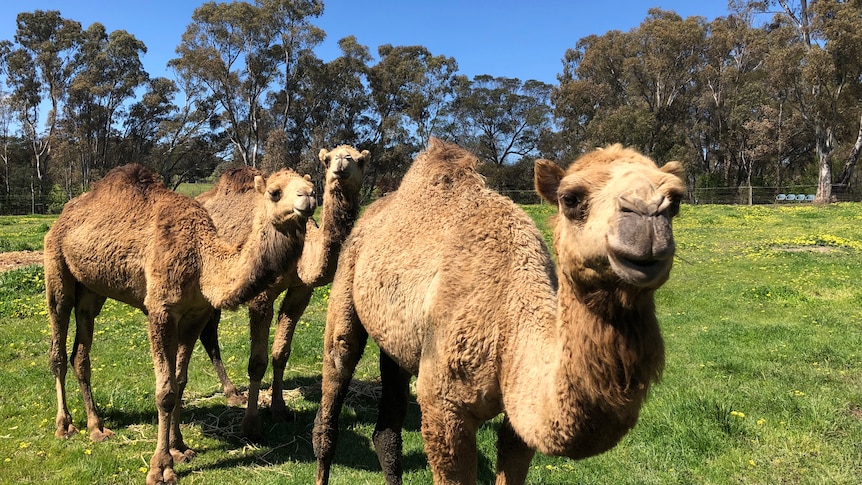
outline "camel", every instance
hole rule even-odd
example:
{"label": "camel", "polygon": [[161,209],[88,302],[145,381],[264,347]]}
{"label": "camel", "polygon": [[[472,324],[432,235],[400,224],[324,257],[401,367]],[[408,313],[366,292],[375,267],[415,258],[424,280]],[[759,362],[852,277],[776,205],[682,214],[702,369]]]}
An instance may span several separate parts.
{"label": "camel", "polygon": [[586,154],[565,171],[550,160],[535,161],[535,188],[545,200],[559,208],[554,230],[556,268],[534,222],[510,200],[487,189],[475,170],[476,158],[459,146],[432,139],[426,151],[416,158],[398,190],[368,207],[345,243],[331,290],[324,340],[321,401],[313,429],[313,445],[318,464],[316,484],[327,484],[337,442],[339,414],[352,376],[369,335],[379,345],[382,386],[378,419],[372,438],[387,484],[401,483],[401,430],[405,419],[411,374],[417,376],[415,390],[420,409],[424,447],[435,484],[477,483],[476,431],[480,424],[502,413],[504,417],[498,433],[496,483],[524,483],[534,452],[580,459],[610,450],[634,426],[651,383],[659,379],[664,365],[664,346],[655,314],[654,293],[669,277],[675,250],[671,221],[677,213],[684,189],[680,162],[670,162],[660,168],[638,152],[615,145]]}
{"label": "camel", "polygon": [[[287,420],[287,412],[282,392],[284,372],[290,355],[291,344],[296,325],[309,303],[314,288],[330,283],[334,276],[338,254],[358,215],[360,204],[360,192],[369,151],[360,152],[348,145],[341,145],[332,150],[321,149],[318,158],[326,168],[326,177],[320,227],[311,217],[308,221],[305,245],[297,266],[292,266],[271,286],[250,301],[248,306],[251,344],[248,372],[250,381],[248,402],[242,424],[242,433],[253,440],[261,439],[262,429],[258,409],[258,399],[261,381],[266,371],[269,330],[273,316],[273,305],[280,294],[287,291],[279,310],[272,352],[273,373],[271,411],[276,420]],[[253,227],[245,215],[254,203],[253,177],[257,170],[247,167],[225,173],[211,190],[200,195],[196,198],[208,210],[222,237],[232,241],[244,240]],[[214,366],[229,404],[239,405],[246,401],[228,377],[222,361],[218,341],[219,312],[215,312],[201,334],[200,339]]]}
{"label": "camel", "polygon": [[[113,435],[99,416],[91,392],[89,354],[93,338],[94,320],[108,297],[140,309],[148,316],[148,329],[155,376],[155,398],[158,415],[158,439],[145,483],[177,483],[173,463],[189,460],[195,453],[183,443],[179,422],[189,360],[198,335],[214,309],[232,309],[257,295],[301,255],[307,219],[317,207],[309,177],[290,173],[255,180],[259,200],[247,216],[254,220],[254,227],[247,240],[237,246],[220,239],[206,211],[195,200],[166,189],[154,172],[133,163],[110,171],[92,190],[68,202],[44,240],[45,287],[52,332],[50,363],[56,382],[57,398],[56,437],[68,437],[77,433],[66,403],[65,384],[67,365],[66,343],[70,314],[74,309],[76,330],[71,360],[83,397],[91,441],[101,441]],[[272,245],[275,234],[286,234],[293,244]]]}

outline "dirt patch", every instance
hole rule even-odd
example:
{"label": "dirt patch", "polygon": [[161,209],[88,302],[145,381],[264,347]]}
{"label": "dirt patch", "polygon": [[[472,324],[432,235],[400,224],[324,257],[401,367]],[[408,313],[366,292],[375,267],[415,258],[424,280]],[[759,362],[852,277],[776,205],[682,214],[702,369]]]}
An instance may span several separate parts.
{"label": "dirt patch", "polygon": [[774,246],[770,248],[776,251],[793,252],[811,252],[826,253],[830,253],[836,250],[836,247],[824,246]]}
{"label": "dirt patch", "polygon": [[0,253],[0,272],[7,271],[34,264],[43,265],[43,256],[42,251],[13,251],[11,252],[4,252]]}

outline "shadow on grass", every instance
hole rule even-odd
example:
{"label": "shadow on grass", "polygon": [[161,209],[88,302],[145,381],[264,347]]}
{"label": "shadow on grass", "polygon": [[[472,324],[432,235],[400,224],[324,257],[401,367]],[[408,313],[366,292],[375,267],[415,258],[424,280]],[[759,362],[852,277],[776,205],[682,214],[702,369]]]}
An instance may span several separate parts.
{"label": "shadow on grass", "polygon": [[[203,470],[227,469],[238,466],[278,465],[289,462],[315,463],[311,435],[321,393],[319,376],[294,378],[285,382],[285,390],[297,390],[305,402],[298,406],[288,399],[287,405],[289,416],[285,421],[274,420],[268,405],[259,407],[264,434],[262,441],[254,443],[255,451],[237,456],[226,456],[207,464],[201,455],[191,463],[191,468],[177,472],[181,476]],[[374,473],[381,470],[371,439],[370,428],[374,427],[377,417],[377,406],[380,393],[380,381],[353,381],[351,385],[340,418],[338,446],[334,463],[351,468]],[[199,427],[203,435],[220,443],[207,449],[221,453],[243,448],[251,443],[241,435],[241,424],[246,408],[228,406],[220,394],[198,399],[187,405],[182,414],[182,423]],[[158,423],[154,404],[152,411],[132,412],[111,409],[104,413],[105,420],[118,429],[143,423]],[[404,454],[402,463],[405,473],[427,469],[427,460],[423,451],[412,449]],[[404,432],[419,432],[421,425],[421,413],[417,402],[411,397],[405,422]],[[480,453],[478,472],[480,482],[491,482],[494,478],[492,461]]]}

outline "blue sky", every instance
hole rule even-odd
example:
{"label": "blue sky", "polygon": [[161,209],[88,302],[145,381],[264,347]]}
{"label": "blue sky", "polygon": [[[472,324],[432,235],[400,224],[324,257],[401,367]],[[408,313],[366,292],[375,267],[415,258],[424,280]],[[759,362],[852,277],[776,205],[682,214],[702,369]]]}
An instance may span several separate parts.
{"label": "blue sky", "polygon": [[[424,45],[432,54],[454,57],[459,64],[459,73],[472,77],[483,73],[498,77],[515,77],[523,80],[534,79],[553,84],[562,69],[561,61],[565,52],[585,36],[615,30],[627,31],[639,25],[652,7],[672,10],[684,17],[698,15],[710,20],[727,14],[727,0],[605,0],[597,2],[535,0],[531,1],[487,0],[470,1],[440,0],[424,2],[392,1],[325,0],[325,15],[311,22],[327,32],[326,41],[316,49],[317,56],[326,61],[338,56],[337,40],[352,34],[376,56],[378,45]],[[145,69],[153,76],[164,76],[166,62],[176,56],[175,49],[195,10],[204,0],[150,0],[99,2],[92,0],[3,0],[0,5],[0,39],[14,40],[16,13],[37,10],[59,10],[62,16],[80,22],[84,28],[95,22],[103,23],[108,31],[125,29],[146,44],[148,51],[143,58]]]}

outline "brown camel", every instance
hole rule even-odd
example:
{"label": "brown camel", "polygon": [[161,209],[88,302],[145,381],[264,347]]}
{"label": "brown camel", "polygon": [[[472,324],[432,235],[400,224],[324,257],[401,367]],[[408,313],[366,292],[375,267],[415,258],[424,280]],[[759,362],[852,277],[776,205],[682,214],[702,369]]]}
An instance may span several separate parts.
{"label": "brown camel", "polygon": [[322,398],[313,431],[313,446],[318,461],[317,484],[327,483],[338,434],[338,417],[355,367],[370,334],[381,350],[380,367],[383,387],[377,424],[372,437],[387,483],[401,483],[401,430],[406,414],[410,374],[417,375],[416,392],[422,415],[422,436],[435,484],[477,482],[476,432],[480,424],[502,413],[506,414],[498,435],[497,484],[524,483],[534,451],[580,459],[609,450],[634,426],[651,382],[659,378],[664,364],[663,343],[654,310],[654,292],[668,279],[674,254],[671,220],[677,213],[684,188],[678,161],[659,167],[638,152],[615,145],[583,156],[565,172],[553,163],[542,159],[535,163],[536,190],[559,209],[553,238],[558,262],[556,269],[533,221],[511,201],[487,189],[475,170],[476,158],[458,146],[432,139],[426,152],[417,157],[398,190],[366,209],[344,246],[330,295],[324,342]]}
{"label": "brown camel", "polygon": [[[305,245],[298,266],[292,266],[271,286],[249,302],[249,320],[251,340],[248,370],[250,381],[248,403],[242,425],[244,435],[253,439],[261,439],[262,428],[258,411],[258,399],[261,381],[267,368],[267,349],[274,304],[279,295],[286,291],[279,310],[272,352],[273,374],[271,412],[276,419],[286,419],[287,412],[282,392],[284,372],[288,361],[295,327],[310,301],[314,288],[331,282],[335,272],[338,254],[357,217],[360,205],[360,193],[369,152],[365,149],[361,152],[346,144],[329,151],[321,149],[319,159],[326,168],[326,177],[320,227],[312,219],[308,219]],[[232,241],[240,241],[247,238],[252,226],[246,215],[254,203],[253,177],[257,170],[250,168],[243,168],[225,173],[211,190],[196,198],[208,210],[222,237]],[[215,312],[201,334],[200,339],[215,368],[228,402],[232,405],[241,404],[245,399],[228,377],[221,358],[217,335],[220,312]]]}
{"label": "brown camel", "polygon": [[[108,297],[141,309],[148,317],[148,329],[156,380],[155,394],[158,417],[158,440],[147,477],[147,484],[177,482],[173,461],[186,461],[195,455],[181,439],[179,420],[189,360],[200,331],[215,308],[235,308],[269,286],[285,268],[295,264],[302,250],[306,221],[316,207],[310,180],[289,172],[257,181],[258,202],[246,217],[254,218],[254,231],[239,247],[218,238],[216,229],[206,211],[192,199],[166,189],[153,172],[134,163],[110,171],[92,190],[67,203],[59,218],[44,238],[44,262],[47,301],[52,328],[51,367],[56,380],[58,404],[56,435],[63,438],[77,433],[67,406],[65,392],[67,361],[66,343],[70,314],[74,309],[76,328],[71,360],[83,397],[91,439],[98,442],[113,435],[98,415],[91,391],[89,354],[93,338],[94,320]],[[275,235],[287,234],[293,245],[272,245]]]}

